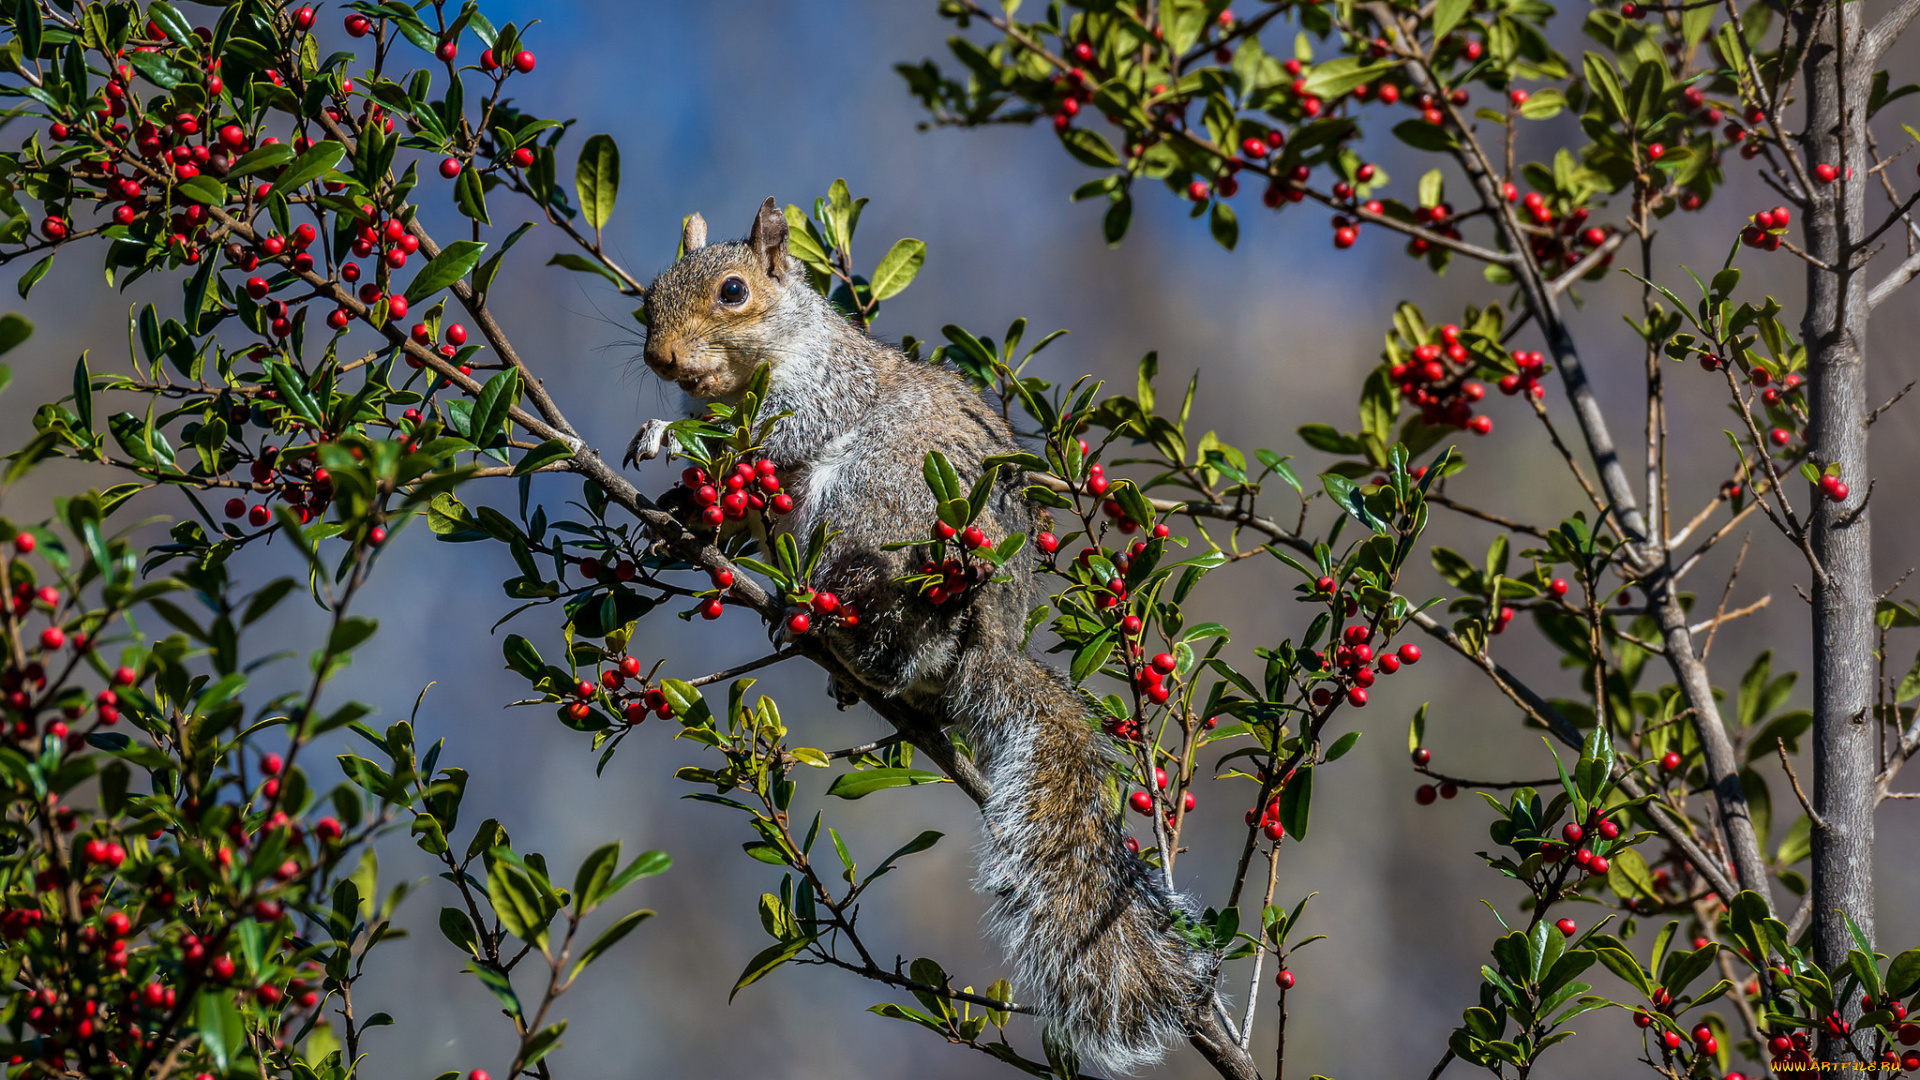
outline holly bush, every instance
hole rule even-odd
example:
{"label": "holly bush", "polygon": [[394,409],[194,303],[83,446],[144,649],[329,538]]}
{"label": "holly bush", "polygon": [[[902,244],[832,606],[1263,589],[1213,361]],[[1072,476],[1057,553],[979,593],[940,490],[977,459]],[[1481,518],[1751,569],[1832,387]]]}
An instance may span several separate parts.
{"label": "holly bush", "polygon": [[[1206,905],[1191,934],[1218,953],[1224,1040],[1193,1040],[1222,1076],[1255,1077],[1254,1032],[1274,1032],[1282,1070],[1292,953],[1315,942],[1309,884],[1279,870],[1314,828],[1313,797],[1360,738],[1371,685],[1433,652],[1480,670],[1557,749],[1551,781],[1477,780],[1436,766],[1422,706],[1407,730],[1419,801],[1483,794],[1500,934],[1439,1062],[1523,1077],[1601,1009],[1630,1015],[1646,1064],[1671,1079],[1838,1060],[1920,1069],[1906,1010],[1920,989],[1920,951],[1875,947],[1871,898],[1872,811],[1920,742],[1920,674],[1850,681],[1920,609],[1865,585],[1864,313],[1920,269],[1913,258],[1869,288],[1858,273],[1905,209],[1865,121],[1905,93],[1873,68],[1916,4],[1866,30],[1856,6],[1772,7],[1696,3],[1593,9],[1581,24],[1598,47],[1575,66],[1549,44],[1554,10],[1536,0],[1266,4],[1236,15],[1219,0],[1056,4],[1022,22],[1018,5],[944,0],[959,77],[930,62],[901,68],[938,127],[1043,121],[1096,177],[1074,194],[1104,200],[1107,239],[1126,234],[1139,179],[1160,180],[1232,248],[1239,183],[1257,179],[1272,210],[1309,200],[1334,208],[1334,247],[1393,230],[1437,273],[1459,257],[1483,263],[1489,295],[1451,320],[1402,303],[1361,389],[1358,430],[1308,425],[1295,452],[1235,445],[1189,424],[1200,378],[1169,394],[1150,352],[1131,387],[1042,379],[1024,318],[996,336],[948,324],[906,352],[965,373],[1028,440],[976,477],[928,454],[929,520],[901,524],[919,603],[963,606],[1016,559],[1053,584],[1025,631],[1066,668],[1116,749],[1112,807],[1138,820],[1129,849]],[[678,776],[769,870],[736,996],[791,964],[830,965],[888,988],[873,1010],[1037,1076],[1076,1076],[1072,1051],[1032,1037],[1016,985],[870,941],[857,915],[943,834],[878,838],[893,854],[866,868],[828,814],[839,800],[914,798],[894,789],[952,782],[978,803],[988,792],[965,733],[892,698],[866,698],[895,733],[854,748],[808,747],[750,675],[796,657],[840,674],[817,628],[859,632],[859,607],[810,583],[835,532],[784,533],[793,463],[766,459],[765,388],[649,430],[685,458],[679,484],[650,498],[581,438],[488,304],[518,239],[544,225],[572,245],[548,265],[600,277],[645,320],[645,287],[602,244],[619,193],[619,147],[520,110],[511,94],[538,70],[530,26],[494,25],[475,2],[358,0],[334,12],[353,49],[322,56],[313,8],[236,0],[198,27],[166,0],[20,0],[8,9],[4,91],[29,134],[0,157],[0,264],[25,260],[24,297],[59,256],[99,251],[109,285],[178,280],[180,301],[133,312],[124,363],[77,362],[69,395],[42,405],[8,457],[0,491],[54,457],[87,464],[100,485],[64,494],[44,521],[0,518],[6,819],[0,869],[4,1037],[13,1075],[341,1077],[361,1068],[365,1031],[394,1021],[353,991],[409,887],[382,887],[370,845],[400,828],[442,867],[440,929],[519,1037],[504,1075],[551,1076],[564,1027],[554,1002],[651,912],[631,910],[589,936],[583,921],[668,858],[598,847],[567,882],[495,820],[460,829],[468,773],[331,690],[378,627],[352,608],[393,543],[504,545],[515,567],[499,606],[503,662],[608,771],[623,745],[686,760]],[[1814,710],[1785,710],[1795,682],[1763,652],[1740,669],[1728,717],[1696,636],[1735,618],[1732,578],[1703,622],[1682,579],[1755,512],[1805,554],[1817,621]],[[1584,281],[1619,271],[1640,279],[1648,483],[1630,484],[1559,304]],[[1486,384],[1521,400],[1592,507],[1560,522],[1527,522],[1450,496],[1474,438],[1493,431]],[[863,328],[918,275],[927,245],[900,239],[864,271],[853,244],[863,206],[843,182],[785,216],[812,285]],[[1728,393],[1732,478],[1684,520],[1668,508],[1667,361],[1697,359]],[[1716,197],[1730,149],[1794,204],[1760,212],[1687,302],[1652,244],[1658,220]],[[1228,626],[1189,609],[1201,577],[1255,574],[1296,612],[1290,636],[1239,657]],[[712,673],[693,655],[642,655],[641,620],[725,620],[775,643],[761,659]],[[1740,291],[1742,245],[1804,260],[1810,289],[1797,339],[1783,303]],[[973,524],[1002,470],[1023,474],[1047,527],[990,547]],[[1201,797],[1247,805],[1234,861],[1195,869],[1179,858]],[[1402,102],[1417,109],[1391,135],[1439,165],[1401,192],[1366,154],[1365,121]],[[1568,691],[1536,690],[1507,667],[1520,610],[1572,675]],[[303,593],[330,615],[321,641],[262,640],[261,619]],[[1495,532],[1483,560],[1423,540],[1432,513],[1465,515]],[[1535,161],[1520,130],[1568,112],[1580,135]],[[233,555],[278,541],[287,576],[236,581]],[[263,699],[254,673],[305,651],[304,687]],[[459,212],[462,237],[432,236],[418,215],[434,199]],[[1556,373],[1588,461],[1561,436],[1547,382]],[[1769,787],[1787,783],[1802,807],[1775,831]],[[1877,226],[1861,216],[1870,177],[1894,206]],[[833,774],[815,807],[793,778],[802,767]],[[0,344],[16,358],[32,327],[7,316]],[[1801,739],[1813,748],[1813,797],[1792,770]],[[1451,591],[1409,595],[1425,562]],[[316,768],[314,743],[359,746]],[[134,511],[173,514],[160,537]]]}

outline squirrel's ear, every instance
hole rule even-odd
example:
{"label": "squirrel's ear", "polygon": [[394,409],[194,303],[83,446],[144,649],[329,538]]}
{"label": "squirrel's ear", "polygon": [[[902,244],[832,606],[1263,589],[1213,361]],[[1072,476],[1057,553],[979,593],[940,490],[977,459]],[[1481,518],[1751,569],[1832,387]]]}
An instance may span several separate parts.
{"label": "squirrel's ear", "polygon": [[784,279],[789,233],[787,221],[773,198],[769,196],[759,210],[748,238],[748,244],[760,265],[769,277],[777,281]]}
{"label": "squirrel's ear", "polygon": [[705,246],[707,242],[707,225],[700,213],[696,212],[689,215],[683,222],[682,254],[690,254]]}

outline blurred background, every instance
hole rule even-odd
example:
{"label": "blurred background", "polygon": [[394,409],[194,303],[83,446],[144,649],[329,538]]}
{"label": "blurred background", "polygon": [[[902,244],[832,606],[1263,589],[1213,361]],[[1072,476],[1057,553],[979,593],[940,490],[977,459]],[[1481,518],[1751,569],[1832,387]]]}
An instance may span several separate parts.
{"label": "blurred background", "polygon": [[[622,195],[608,232],[612,254],[643,278],[671,261],[682,215],[701,210],[717,237],[741,236],[763,197],[808,205],[838,176],[870,198],[854,253],[866,267],[902,235],[929,243],[925,272],[883,312],[877,333],[937,339],[946,322],[998,336],[1015,317],[1073,332],[1037,362],[1046,377],[1131,379],[1141,354],[1156,349],[1169,387],[1200,370],[1196,430],[1299,455],[1303,475],[1323,461],[1291,434],[1309,420],[1356,428],[1355,397],[1399,298],[1414,297],[1437,323],[1495,297],[1471,264],[1437,280],[1376,230],[1350,252],[1333,251],[1325,212],[1308,205],[1273,214],[1242,194],[1240,250],[1221,251],[1175,197],[1142,189],[1132,233],[1113,251],[1099,237],[1100,206],[1066,199],[1089,176],[1039,130],[916,131],[922,115],[891,65],[945,55],[946,24],[929,3],[894,0],[488,1],[495,22],[542,20],[527,38],[540,67],[513,87],[529,111],[578,121],[562,153],[565,174],[587,133],[609,132],[622,148]],[[634,735],[598,778],[586,738],[558,726],[547,709],[507,710],[526,685],[500,662],[500,637],[517,630],[554,652],[556,622],[538,611],[490,633],[508,603],[493,584],[514,572],[497,544],[447,548],[416,527],[389,548],[363,611],[381,619],[381,637],[335,689],[380,705],[376,725],[404,717],[423,686],[419,741],[447,740],[442,762],[472,771],[457,845],[488,815],[502,820],[520,851],[542,851],[561,877],[606,839],[671,853],[676,866],[621,897],[660,913],[587,974],[558,1007],[573,1024],[552,1067],[568,1080],[699,1075],[926,1077],[1005,1076],[1004,1065],[862,1010],[892,995],[844,972],[789,966],[727,1002],[741,967],[767,943],[754,906],[780,875],[738,850],[750,838],[737,814],[693,801],[672,772],[701,755],[658,722]],[[1277,903],[1317,891],[1303,931],[1330,935],[1295,959],[1287,1070],[1341,1077],[1425,1074],[1469,1003],[1498,924],[1482,900],[1511,917],[1519,893],[1479,860],[1490,810],[1474,795],[1418,808],[1405,748],[1409,715],[1426,701],[1435,768],[1490,780],[1553,775],[1542,741],[1475,671],[1434,647],[1423,664],[1377,685],[1371,706],[1339,720],[1365,733],[1356,751],[1322,777],[1309,840],[1285,845]],[[596,278],[541,266],[562,238],[541,227],[516,248],[494,301],[506,330],[580,429],[611,457],[671,400],[640,364],[631,307]],[[423,1077],[480,1067],[503,1074],[512,1046],[508,1023],[434,927],[453,894],[402,835],[382,847],[382,883],[419,882],[398,918],[415,936],[377,953],[355,1001],[399,1021],[369,1035],[369,1078]],[[867,867],[924,828],[948,835],[870,895],[861,924],[877,954],[937,958],[960,984],[989,985],[1003,969],[979,933],[983,901],[969,887],[977,818],[963,796],[946,786],[892,791],[825,807]],[[104,290],[91,253],[74,252],[18,308],[39,327],[0,403],[0,443],[19,445],[35,403],[65,394],[75,356],[90,348],[96,373],[124,365],[127,304],[177,301],[176,285]],[[1495,396],[1493,435],[1461,440],[1471,466],[1452,493],[1487,508],[1548,524],[1580,507],[1556,455],[1520,403]],[[1807,650],[1807,610],[1792,590],[1805,568],[1759,517],[1733,607],[1772,594],[1771,607],[1720,632],[1712,654],[1717,680],[1730,689],[1758,649],[1774,648],[1777,669],[1797,667]],[[1618,317],[1638,296],[1625,277],[1584,287],[1576,331],[1622,444],[1638,443],[1642,347]],[[1676,516],[1704,505],[1731,471],[1719,377],[1672,366]],[[1215,574],[1191,610],[1232,626],[1236,658],[1305,628],[1290,570],[1258,562]],[[1910,477],[1920,445],[1905,405],[1875,429],[1880,580],[1889,584],[1915,561]],[[1678,263],[1717,268],[1746,215],[1777,201],[1749,176],[1696,213],[1661,225],[1666,280],[1685,296]],[[740,619],[691,624],[649,619],[634,650],[689,678],[761,655],[765,642]],[[1920,939],[1914,803],[1892,803],[1880,814],[1880,940],[1891,951]],[[878,737],[884,725],[867,711],[836,712],[816,671],[798,665],[761,672],[800,744],[834,748]],[[1225,783],[1203,787],[1181,884],[1212,904],[1223,899],[1249,792]],[[1885,305],[1873,325],[1871,393],[1882,401],[1912,377],[1917,291]],[[1583,1079],[1631,1067],[1628,1017],[1600,1011],[1573,1025],[1586,1036],[1554,1054],[1556,1074]],[[1514,628],[1502,658],[1557,696],[1579,694],[1533,634]],[[37,519],[65,484],[106,484],[101,475],[47,467],[9,496],[8,516]],[[1782,294],[1794,318],[1804,278],[1793,258],[1741,252],[1749,288]],[[1432,537],[1479,560],[1492,533],[1442,515]],[[1404,198],[1425,165],[1377,138],[1372,145]],[[288,603],[269,632],[317,644],[319,612]],[[1731,543],[1689,582],[1709,608],[1723,585]],[[293,569],[282,551],[248,551],[236,569],[258,580]],[[1273,988],[1266,980],[1255,1058],[1272,1066]],[[457,220],[436,180],[422,195],[430,228]],[[1578,135],[1565,116],[1528,129],[1541,144]],[[1154,1075],[1209,1076],[1184,1049]],[[642,471],[642,490],[665,490],[674,473],[658,462]],[[510,506],[512,489],[474,487],[465,498]],[[1425,597],[1443,589],[1424,565],[1407,591]],[[542,484],[542,499],[578,498],[571,482]],[[500,194],[492,210],[510,225],[525,212]],[[1775,782],[1776,821],[1788,819],[1792,794]],[[1031,1026],[1015,1021],[1015,1043],[1038,1054]],[[816,806],[823,781],[803,775],[803,803]],[[1546,400],[1571,433],[1557,379]],[[179,505],[151,495],[144,513],[179,513]],[[320,23],[345,48],[336,14]],[[1580,48],[1569,18],[1561,47]]]}

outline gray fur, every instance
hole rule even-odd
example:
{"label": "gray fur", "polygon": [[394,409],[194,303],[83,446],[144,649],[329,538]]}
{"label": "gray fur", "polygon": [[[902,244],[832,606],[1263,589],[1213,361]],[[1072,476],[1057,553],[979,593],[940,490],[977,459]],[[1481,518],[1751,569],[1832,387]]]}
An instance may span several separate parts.
{"label": "gray fur", "polygon": [[[928,535],[936,509],[921,473],[925,453],[939,448],[969,485],[990,456],[1019,449],[1007,423],[956,373],[911,360],[852,325],[807,285],[805,269],[786,251],[786,223],[768,199],[748,241],[694,246],[648,288],[647,364],[696,400],[736,401],[759,364],[771,365],[767,413],[792,413],[772,433],[763,451],[780,465],[797,510],[778,526],[803,540],[820,520],[840,531],[813,583],[858,608],[858,626],[820,630],[837,657],[870,689],[965,726],[992,785],[976,885],[994,899],[986,923],[1015,965],[1015,991],[1090,1065],[1122,1072],[1152,1063],[1210,1001],[1214,955],[1191,945],[1173,925],[1189,902],[1168,892],[1149,866],[1128,852],[1108,784],[1115,762],[1110,745],[1089,717],[1093,706],[1058,674],[1027,656],[1021,647],[1024,616],[1040,599],[1031,546],[1005,569],[1012,581],[982,586],[938,609],[893,582],[925,561],[925,549],[886,551],[883,545]],[[992,542],[1039,527],[1020,478],[1005,469],[978,523]],[[741,278],[752,296],[741,305],[722,304],[720,288],[729,277]]]}

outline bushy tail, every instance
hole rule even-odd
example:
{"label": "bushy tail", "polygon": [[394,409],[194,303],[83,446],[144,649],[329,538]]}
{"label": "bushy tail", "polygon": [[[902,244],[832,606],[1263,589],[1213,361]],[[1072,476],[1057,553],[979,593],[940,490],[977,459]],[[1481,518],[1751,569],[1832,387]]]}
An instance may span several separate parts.
{"label": "bushy tail", "polygon": [[1210,1006],[1213,955],[1194,946],[1173,924],[1189,908],[1186,899],[1167,890],[1159,871],[1129,852],[1104,785],[1114,762],[1109,742],[1087,719],[1088,705],[1061,676],[1029,657],[975,649],[962,654],[958,699],[949,701],[957,720],[967,723],[993,789],[983,810],[986,826],[976,886],[994,899],[987,921],[1015,967],[1015,995],[1042,1015],[1052,1036],[1070,1045],[1086,1064],[1124,1073],[1158,1060],[1167,1044],[1187,1035],[1187,1017]]}

